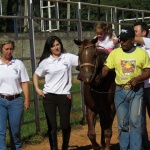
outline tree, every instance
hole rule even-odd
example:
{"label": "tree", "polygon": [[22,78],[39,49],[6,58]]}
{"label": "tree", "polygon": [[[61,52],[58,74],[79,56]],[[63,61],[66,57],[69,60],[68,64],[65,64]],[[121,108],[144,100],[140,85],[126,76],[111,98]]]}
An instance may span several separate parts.
{"label": "tree", "polygon": [[[149,10],[150,6],[149,0],[119,0],[94,0],[69,0],[71,1],[78,2],[82,2],[96,4],[106,5],[120,7],[125,8],[136,9]],[[6,15],[14,15],[25,16],[23,15],[27,13],[23,13],[28,11],[23,9],[28,8],[24,6],[24,2],[27,0],[4,0],[2,1],[3,5],[3,14]],[[104,8],[102,8],[90,7],[90,12],[91,12],[90,16],[90,20],[97,20],[95,21],[101,20],[105,20],[105,13],[106,9]],[[15,22],[14,19],[6,19],[6,21],[5,21],[2,19],[0,19],[0,30],[4,30],[8,32],[13,32],[15,28],[14,27]],[[32,0],[33,2],[33,13],[32,15],[36,17],[40,17],[40,0]],[[59,6],[60,10],[59,11],[59,18],[63,18],[61,19],[67,18],[67,5],[63,3],[60,3]],[[81,10],[82,15],[82,19],[87,19],[88,15],[87,13],[89,8],[84,5],[83,7],[82,5],[82,12]],[[77,8],[74,6],[70,5],[70,18],[76,18],[76,12]],[[125,18],[131,18],[135,17],[135,14],[127,13],[125,14]],[[24,25],[23,19],[18,19],[19,26],[21,27],[25,26]],[[63,29],[66,30],[66,28],[67,24],[61,22],[60,24]],[[118,18],[121,18],[122,12],[120,12],[122,11],[118,12]],[[56,10],[52,10],[53,15],[51,16],[54,18],[55,18],[54,11]],[[89,26],[91,25],[86,25],[85,29],[83,30],[89,29]],[[145,13],[144,16],[150,16],[149,13]],[[141,16],[140,12],[138,15],[140,15],[137,17],[141,17]],[[38,23],[37,26],[41,22],[35,21]],[[71,27],[73,23],[70,23]],[[74,25],[73,28],[71,29],[74,29]],[[110,17],[110,15],[107,16]],[[66,1],[68,0],[63,0]],[[42,1],[45,2],[47,1]]]}
{"label": "tree", "polygon": [[[16,0],[8,0],[7,5],[7,10],[6,8],[8,17],[9,15],[12,16],[16,14],[17,10],[18,6],[17,8],[18,4],[18,1]],[[7,19],[6,21],[7,27],[6,28],[6,32],[13,32],[14,28],[14,20],[12,19]]]}

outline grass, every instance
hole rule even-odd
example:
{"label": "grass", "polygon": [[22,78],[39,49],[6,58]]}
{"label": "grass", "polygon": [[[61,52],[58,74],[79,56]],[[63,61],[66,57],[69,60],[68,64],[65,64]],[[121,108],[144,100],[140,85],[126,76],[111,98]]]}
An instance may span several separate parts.
{"label": "grass", "polygon": [[[43,141],[43,138],[47,137],[47,124],[45,119],[44,119],[40,121],[40,131],[37,135],[36,132],[36,127],[35,123],[31,123],[23,125],[22,124],[21,131],[21,135],[23,143],[23,145],[30,144],[35,144],[39,143]],[[72,128],[76,128],[77,125],[81,123],[82,119],[81,105],[82,101],[81,102],[81,97],[80,93],[77,93],[72,95],[72,100],[73,106],[72,104],[71,120],[71,124]],[[34,102],[32,102],[29,110],[24,112],[23,122],[24,122],[36,119],[35,118],[35,111]],[[45,118],[45,115],[42,103],[42,100],[40,100],[39,103],[39,110],[40,118]],[[74,83],[71,90],[72,92],[81,90],[80,89],[80,84],[78,83]],[[33,98],[33,94],[32,85],[30,87],[30,97]],[[9,135],[7,132],[7,143],[9,146]],[[58,117],[58,131],[60,130],[59,119],[59,114]],[[44,85],[41,85],[41,89],[42,87]]]}

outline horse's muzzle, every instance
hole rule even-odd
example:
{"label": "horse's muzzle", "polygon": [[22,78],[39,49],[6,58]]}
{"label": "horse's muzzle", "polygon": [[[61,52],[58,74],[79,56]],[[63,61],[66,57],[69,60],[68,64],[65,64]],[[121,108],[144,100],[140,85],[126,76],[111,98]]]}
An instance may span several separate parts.
{"label": "horse's muzzle", "polygon": [[92,74],[84,74],[86,75],[82,75],[82,81],[84,81],[86,83],[90,83],[92,78]]}

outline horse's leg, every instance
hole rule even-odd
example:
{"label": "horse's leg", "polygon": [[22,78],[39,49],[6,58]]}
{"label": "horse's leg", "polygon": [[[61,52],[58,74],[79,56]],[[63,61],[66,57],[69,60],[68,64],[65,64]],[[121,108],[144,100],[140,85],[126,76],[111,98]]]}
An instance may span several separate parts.
{"label": "horse's leg", "polygon": [[112,84],[109,91],[110,93],[108,95],[108,105],[106,110],[107,110],[105,113],[105,118],[106,116],[107,120],[105,120],[105,128],[104,132],[105,140],[105,150],[110,150],[110,143],[112,135],[112,126],[115,115],[115,109],[114,98],[114,94],[113,92],[115,88],[115,84]]}
{"label": "horse's leg", "polygon": [[103,111],[99,113],[100,120],[101,132],[101,136],[100,143],[103,150],[105,147],[105,137],[104,133],[105,127],[105,115],[104,111]]}
{"label": "horse's leg", "polygon": [[108,112],[105,110],[99,113],[100,119],[101,133],[101,141],[100,141],[102,149],[106,150],[110,150],[110,142],[112,134],[112,132],[111,128],[108,127],[111,127],[107,125],[111,123],[110,122],[108,118]]}
{"label": "horse's leg", "polygon": [[100,150],[100,146],[96,141],[95,125],[96,123],[96,116],[97,114],[89,109],[90,108],[86,107],[86,117],[88,125],[88,136],[92,144],[93,150]]}

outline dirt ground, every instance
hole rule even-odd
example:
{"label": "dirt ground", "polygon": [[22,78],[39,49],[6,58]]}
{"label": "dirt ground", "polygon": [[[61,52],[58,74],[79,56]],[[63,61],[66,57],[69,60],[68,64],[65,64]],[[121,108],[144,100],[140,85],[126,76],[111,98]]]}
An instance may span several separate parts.
{"label": "dirt ground", "polygon": [[[80,129],[73,129],[71,133],[71,136],[69,146],[69,150],[92,150],[92,147],[90,142],[87,136],[87,124],[85,125],[78,128]],[[118,140],[117,137],[118,137],[117,124],[116,117],[113,124],[113,135],[111,141],[111,150],[119,150]],[[50,149],[49,146],[48,138],[46,138],[42,143],[35,145],[27,145],[27,146],[22,149],[24,150],[48,150]],[[99,123],[98,121],[96,125],[97,140],[100,144],[100,128]],[[150,118],[149,120],[147,116],[147,124],[149,139],[150,141]],[[58,136],[59,148],[61,150],[62,139],[61,134],[61,132]]]}

